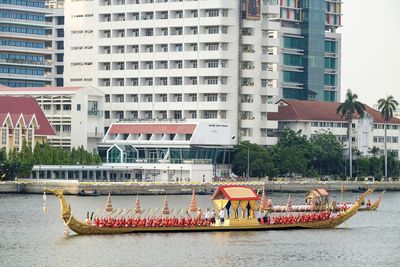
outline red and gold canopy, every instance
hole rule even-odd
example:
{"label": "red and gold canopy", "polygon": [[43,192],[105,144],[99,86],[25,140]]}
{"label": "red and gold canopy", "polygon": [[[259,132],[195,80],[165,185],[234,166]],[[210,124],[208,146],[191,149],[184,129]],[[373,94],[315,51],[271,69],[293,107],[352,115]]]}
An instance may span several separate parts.
{"label": "red and gold canopy", "polygon": [[231,186],[219,186],[211,198],[212,200],[223,199],[227,199],[231,201],[252,200],[259,200],[259,197],[253,188],[245,186],[239,186],[233,185]]}

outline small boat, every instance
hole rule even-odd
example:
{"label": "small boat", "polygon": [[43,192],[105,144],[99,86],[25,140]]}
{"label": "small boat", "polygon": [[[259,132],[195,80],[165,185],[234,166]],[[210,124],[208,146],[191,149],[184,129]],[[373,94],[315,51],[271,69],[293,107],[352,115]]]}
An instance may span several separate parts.
{"label": "small boat", "polygon": [[377,200],[374,202],[370,204],[368,203],[370,203],[368,200],[366,205],[362,205],[359,209],[359,211],[373,211],[377,210],[379,206],[383,196],[386,191],[384,190],[379,196]]}
{"label": "small boat", "polygon": [[353,188],[351,191],[354,193],[363,193],[367,191],[369,189],[365,187],[356,187],[358,188]]}
{"label": "small boat", "polygon": [[96,190],[87,190],[81,189],[83,190],[78,191],[78,195],[81,196],[98,196],[101,194]]}
{"label": "small boat", "polygon": [[[231,217],[221,224],[197,226],[199,225],[162,227],[160,226],[155,227],[137,226],[133,227],[129,226],[114,227],[106,226],[99,226],[91,223],[87,217],[86,222],[79,221],[74,217],[70,206],[64,197],[63,190],[55,189],[45,189],[45,192],[52,193],[60,200],[61,208],[61,217],[66,227],[67,227],[77,234],[87,235],[102,234],[116,234],[129,233],[152,232],[193,232],[226,231],[263,230],[305,229],[320,229],[333,228],[343,223],[356,214],[365,198],[371,191],[369,190],[360,196],[352,206],[345,211],[332,215],[327,216],[325,219],[290,223],[273,222],[265,224],[260,223],[253,215],[257,205],[259,198],[254,189],[243,186],[219,186],[212,197],[214,204],[218,209],[231,211]],[[163,216],[167,216],[168,207],[165,199],[164,203]],[[241,219],[238,215],[240,207],[243,207]],[[248,219],[246,216],[246,210],[248,210]]]}
{"label": "small boat", "polygon": [[[325,210],[328,206],[330,210],[340,211],[350,207],[355,203],[339,203],[327,202],[323,202],[318,205],[306,204],[297,204],[289,206],[287,205],[273,205],[270,209],[269,207],[270,212],[276,213],[289,212],[290,210],[294,212],[309,212],[317,210]],[[372,211],[376,210],[379,206],[382,199],[383,195],[386,191],[382,191],[377,200],[372,203],[368,200],[366,204],[363,202],[360,207],[358,211]]]}

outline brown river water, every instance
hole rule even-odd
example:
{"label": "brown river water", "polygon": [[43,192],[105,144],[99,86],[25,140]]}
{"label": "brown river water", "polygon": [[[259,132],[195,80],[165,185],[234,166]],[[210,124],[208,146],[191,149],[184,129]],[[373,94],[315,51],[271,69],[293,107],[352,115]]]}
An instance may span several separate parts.
{"label": "brown river water", "polygon": [[[400,266],[400,192],[387,192],[378,211],[358,213],[347,222],[334,229],[318,230],[308,230],[236,232],[184,233],[150,233],[98,236],[78,236],[64,237],[64,225],[60,218],[60,204],[54,196],[47,197],[48,215],[42,212],[43,200],[41,195],[7,194],[0,194],[0,266],[217,266],[396,266]],[[83,220],[87,211],[95,211],[104,207],[107,196],[90,197],[66,196],[74,215]],[[112,196],[114,208],[134,208],[135,196]],[[162,207],[164,196],[140,196],[142,208]],[[168,196],[169,207],[189,207],[191,195]],[[277,205],[286,203],[287,194],[275,193],[269,195]],[[198,207],[212,207],[208,196],[197,196]],[[302,203],[305,194],[291,194],[293,203]],[[356,200],[357,194],[345,193],[342,200],[351,201]],[[374,201],[379,193],[374,193],[370,198]],[[336,200],[340,200],[341,196],[337,195]]]}

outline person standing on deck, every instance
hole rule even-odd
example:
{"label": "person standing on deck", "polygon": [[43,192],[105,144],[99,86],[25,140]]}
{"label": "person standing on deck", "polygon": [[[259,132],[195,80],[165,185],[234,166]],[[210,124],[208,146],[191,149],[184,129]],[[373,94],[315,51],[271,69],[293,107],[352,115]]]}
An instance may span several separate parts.
{"label": "person standing on deck", "polygon": [[213,225],[214,226],[216,222],[216,214],[214,208],[211,213],[211,225]]}
{"label": "person standing on deck", "polygon": [[207,208],[207,211],[205,215],[205,219],[208,223],[211,219],[211,213],[209,208]]}
{"label": "person standing on deck", "polygon": [[221,209],[219,213],[220,220],[221,226],[224,224],[224,218],[225,214],[224,209]]}

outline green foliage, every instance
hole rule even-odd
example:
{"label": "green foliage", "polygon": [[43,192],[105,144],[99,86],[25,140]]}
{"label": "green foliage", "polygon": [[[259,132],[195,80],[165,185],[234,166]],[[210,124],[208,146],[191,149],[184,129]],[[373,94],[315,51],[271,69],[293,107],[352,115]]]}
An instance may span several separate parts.
{"label": "green foliage", "polygon": [[275,176],[277,172],[272,161],[272,158],[269,152],[263,147],[256,144],[252,144],[248,142],[241,142],[241,145],[235,146],[236,150],[233,159],[233,172],[239,176],[247,173],[247,158],[248,154],[247,146],[249,149],[249,168],[251,177],[256,177]]}
{"label": "green foliage", "polygon": [[37,143],[34,150],[34,161],[36,165],[93,165],[100,164],[102,161],[98,154],[92,154],[86,151],[82,146],[77,149],[73,148],[69,151],[63,149],[59,147],[52,147],[47,143],[41,144]]}
{"label": "green foliage", "polygon": [[358,113],[361,118],[364,117],[365,111],[365,107],[361,102],[357,101],[358,97],[358,95],[357,94],[353,94],[351,90],[349,89],[348,89],[346,94],[346,98],[344,102],[340,104],[336,111],[337,114],[339,114],[350,123],[353,117],[353,114]]}
{"label": "green foliage", "polygon": [[385,122],[388,122],[393,116],[394,111],[395,111],[399,104],[394,98],[392,95],[391,95],[384,99],[383,98],[378,100],[378,109],[381,113],[381,115]]}
{"label": "green foliage", "polygon": [[314,154],[314,148],[311,144],[307,137],[301,134],[301,132],[295,132],[289,129],[285,129],[281,135],[279,143],[273,147],[273,157],[274,163],[277,168],[280,175],[287,175],[304,174],[307,170],[307,166],[309,161],[313,158]]}
{"label": "green foliage", "polygon": [[[343,146],[332,133],[323,131],[316,133],[312,138],[308,139],[299,132],[295,132],[286,128],[281,135],[279,143],[268,150],[261,146],[247,142],[243,142],[239,145],[235,147],[236,151],[233,160],[233,170],[235,174],[240,175],[246,174],[247,170],[247,147],[249,147],[250,155],[250,177],[258,177],[282,175],[288,176],[299,175],[310,177],[315,177],[327,175],[337,177],[344,176],[344,165]],[[358,157],[354,160],[355,166],[354,174],[360,176],[374,176],[376,179],[382,177],[384,169],[384,157],[366,157],[362,156],[360,151],[354,151],[354,154]],[[389,176],[399,176],[400,160],[399,162],[393,152],[388,156]]]}
{"label": "green foliage", "polygon": [[310,142],[313,148],[314,156],[315,160],[311,161],[311,165],[316,169],[320,169],[320,174],[337,174],[341,171],[343,164],[343,150],[342,145],[331,132],[320,132],[311,138]]}
{"label": "green foliage", "polygon": [[5,149],[0,150],[0,180],[12,180],[18,177],[28,177],[30,174],[34,165],[73,165],[77,164],[92,165],[100,164],[102,162],[100,157],[98,154],[94,155],[86,151],[83,147],[75,148],[70,151],[67,151],[59,147],[53,147],[46,143],[37,143],[32,153],[32,148],[30,144],[24,141],[20,153],[15,149],[9,152],[8,157],[5,150]]}

